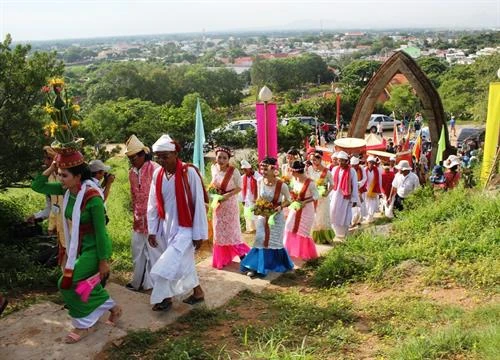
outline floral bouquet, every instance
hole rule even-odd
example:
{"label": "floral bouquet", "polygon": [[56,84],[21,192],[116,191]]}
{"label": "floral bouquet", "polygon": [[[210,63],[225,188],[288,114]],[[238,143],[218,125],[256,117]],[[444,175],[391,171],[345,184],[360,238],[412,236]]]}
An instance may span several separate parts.
{"label": "floral bouquet", "polygon": [[327,194],[326,187],[324,179],[320,178],[316,180],[316,185],[318,192],[321,197],[325,197]]}
{"label": "floral bouquet", "polygon": [[73,99],[69,98],[65,86],[64,79],[56,77],[49,80],[48,84],[42,87],[41,91],[46,95],[46,102],[43,110],[50,116],[51,121],[44,126],[45,135],[56,139],[50,146],[57,152],[64,152],[67,148],[68,151],[75,150],[79,147],[83,139],[77,137],[76,128],[80,125],[81,119],[79,114],[80,106],[75,103]]}
{"label": "floral bouquet", "polygon": [[211,205],[210,205],[212,209],[216,209],[219,205],[220,201],[223,200],[223,197],[220,192],[220,189],[215,186],[214,184],[210,184],[207,190],[208,193],[210,198],[212,199]]}
{"label": "floral bouquet", "polygon": [[254,215],[258,216],[262,216],[268,219],[268,224],[270,225],[274,225],[274,219],[276,215],[277,212],[275,211],[273,203],[269,201],[262,198],[258,198],[255,203],[252,209]]}
{"label": "floral bouquet", "polygon": [[291,180],[292,180],[290,176],[284,175],[281,178],[281,180],[288,186],[290,186],[291,182]]}

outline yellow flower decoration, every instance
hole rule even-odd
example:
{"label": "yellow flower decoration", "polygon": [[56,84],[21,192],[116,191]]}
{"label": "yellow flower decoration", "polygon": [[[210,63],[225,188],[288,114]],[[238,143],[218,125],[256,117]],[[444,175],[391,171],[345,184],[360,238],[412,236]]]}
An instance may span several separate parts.
{"label": "yellow flower decoration", "polygon": [[71,121],[71,127],[75,128],[79,126],[80,123],[81,122],[75,119],[74,119],[72,120]]}
{"label": "yellow flower decoration", "polygon": [[44,105],[44,110],[46,113],[51,114],[55,113],[56,109],[51,105],[46,105],[45,107]]}
{"label": "yellow flower decoration", "polygon": [[73,106],[72,104],[72,110],[75,112],[79,112],[80,110],[80,106],[78,104],[74,104]]}
{"label": "yellow flower decoration", "polygon": [[51,137],[54,137],[55,131],[57,130],[58,126],[55,122],[51,121],[53,122],[51,122],[43,127],[44,131],[49,134],[50,134]]}
{"label": "yellow flower decoration", "polygon": [[49,85],[55,87],[63,87],[65,83],[63,78],[57,77],[56,77],[49,80]]}

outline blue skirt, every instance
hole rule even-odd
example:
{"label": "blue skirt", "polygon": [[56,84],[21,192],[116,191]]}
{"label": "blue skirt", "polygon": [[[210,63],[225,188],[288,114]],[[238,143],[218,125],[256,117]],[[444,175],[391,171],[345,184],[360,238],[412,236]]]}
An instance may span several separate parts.
{"label": "blue skirt", "polygon": [[284,272],[293,269],[294,265],[285,249],[253,248],[251,250],[240,263],[240,270],[243,272],[251,270],[256,272],[261,275],[267,275],[269,271],[280,272]]}

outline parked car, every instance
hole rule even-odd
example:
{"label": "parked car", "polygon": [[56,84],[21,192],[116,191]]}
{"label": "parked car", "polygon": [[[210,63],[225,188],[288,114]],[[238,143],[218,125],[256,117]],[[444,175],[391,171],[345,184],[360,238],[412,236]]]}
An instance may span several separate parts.
{"label": "parked car", "polygon": [[367,131],[374,132],[376,132],[378,123],[382,123],[382,129],[385,130],[392,130],[394,126],[395,123],[397,127],[402,122],[398,120],[395,120],[389,116],[382,114],[372,114],[368,123],[367,127]]}
{"label": "parked car", "polygon": [[457,138],[457,149],[458,149],[462,148],[464,144],[468,141],[475,141],[479,147],[480,143],[484,141],[485,137],[485,128],[481,127],[466,127],[461,129],[459,134]]}
{"label": "parked car", "polygon": [[216,133],[223,131],[230,131],[245,132],[252,127],[255,131],[257,128],[256,120],[254,119],[249,119],[247,120],[236,120],[231,122],[227,125],[213,130],[211,134]]}
{"label": "parked car", "polygon": [[295,119],[299,121],[304,124],[309,125],[314,128],[315,126],[320,124],[320,123],[317,118],[310,116],[297,116],[295,117],[286,117],[281,119],[281,125],[287,126],[286,125],[293,119]]}

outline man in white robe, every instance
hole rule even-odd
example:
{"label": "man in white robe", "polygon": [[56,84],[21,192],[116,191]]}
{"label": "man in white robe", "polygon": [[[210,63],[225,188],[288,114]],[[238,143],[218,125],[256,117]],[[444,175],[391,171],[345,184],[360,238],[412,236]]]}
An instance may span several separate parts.
{"label": "man in white robe", "polygon": [[351,226],[355,226],[361,223],[362,218],[366,215],[366,209],[364,197],[364,193],[366,189],[365,182],[366,184],[366,173],[364,167],[360,166],[360,161],[357,156],[353,156],[350,160],[350,165],[355,171],[357,175],[358,195],[357,205],[352,210],[352,215]]}
{"label": "man in white robe", "polygon": [[183,163],[177,158],[178,146],[168,135],[163,135],[153,146],[156,160],[160,166],[153,174],[149,196],[147,217],[148,221],[148,241],[152,247],[160,246],[165,249],[160,257],[151,269],[151,277],[153,281],[153,290],[151,296],[151,303],[154,311],[165,311],[170,309],[172,305],[172,297],[194,291],[184,302],[193,305],[204,300],[204,294],[200,285],[195,265],[195,250],[200,247],[202,241],[208,239],[208,227],[205,203],[207,198],[200,175],[194,167]]}
{"label": "man in white robe", "polygon": [[344,241],[348,231],[348,229],[352,219],[352,207],[357,206],[358,196],[358,187],[356,171],[349,166],[349,161],[348,154],[342,151],[337,154],[339,165],[333,168],[332,172],[333,182],[334,184],[331,197],[330,208],[330,219],[336,236],[335,241],[340,242]]}
{"label": "man in white robe", "polygon": [[379,209],[379,197],[382,193],[382,175],[383,169],[376,164],[377,160],[374,156],[370,155],[367,160],[366,173],[366,190],[365,195],[366,211],[366,215],[365,219],[366,223],[371,223],[374,219],[374,215]]}

